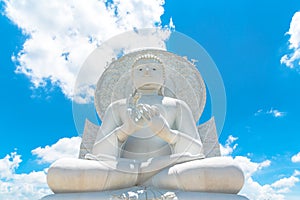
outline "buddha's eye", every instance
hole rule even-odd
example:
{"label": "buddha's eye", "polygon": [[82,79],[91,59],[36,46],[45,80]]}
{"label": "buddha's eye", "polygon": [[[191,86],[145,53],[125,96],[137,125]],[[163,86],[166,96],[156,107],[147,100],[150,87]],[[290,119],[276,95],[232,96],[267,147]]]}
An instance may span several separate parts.
{"label": "buddha's eye", "polygon": [[153,71],[156,71],[156,68],[153,68]]}
{"label": "buddha's eye", "polygon": [[140,68],[139,71],[142,71],[144,69]]}

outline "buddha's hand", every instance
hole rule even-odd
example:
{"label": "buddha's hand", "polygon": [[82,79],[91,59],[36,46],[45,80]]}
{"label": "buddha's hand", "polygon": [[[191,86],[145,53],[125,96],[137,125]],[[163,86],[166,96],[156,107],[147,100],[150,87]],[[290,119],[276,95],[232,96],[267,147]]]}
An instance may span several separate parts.
{"label": "buddha's hand", "polygon": [[135,131],[136,131],[144,127],[150,126],[149,125],[151,118],[151,114],[149,108],[149,106],[145,104],[139,104],[138,102],[141,97],[141,94],[136,92],[134,94],[130,95],[128,99],[127,100],[127,117],[129,120],[128,124],[127,122],[127,127],[128,125],[131,131],[132,129]]}
{"label": "buddha's hand", "polygon": [[127,113],[131,121],[136,127],[141,128],[148,127],[151,122],[152,115],[153,115],[151,110],[150,109],[149,110],[150,106],[146,104],[140,104],[136,105],[134,106],[136,107],[132,107],[127,109]]}
{"label": "buddha's hand", "polygon": [[169,130],[169,126],[166,120],[161,114],[159,110],[156,106],[152,106],[145,104],[144,106],[143,104],[143,109],[141,110],[145,119],[147,119],[147,127],[149,127],[152,131],[153,132],[159,135],[163,131]]}
{"label": "buddha's hand", "polygon": [[120,130],[117,134],[119,141],[124,142],[128,137],[129,136],[135,132],[141,129],[142,127],[140,124],[144,123],[144,119],[139,112],[140,111],[136,108],[138,107],[128,107],[126,111],[126,115],[125,120],[121,126],[117,128]]}

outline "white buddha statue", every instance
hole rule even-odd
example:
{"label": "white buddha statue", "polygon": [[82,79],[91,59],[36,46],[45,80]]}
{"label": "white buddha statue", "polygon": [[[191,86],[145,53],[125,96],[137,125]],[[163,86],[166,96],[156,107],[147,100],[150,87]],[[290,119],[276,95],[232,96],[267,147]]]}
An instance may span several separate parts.
{"label": "white buddha statue", "polygon": [[179,190],[186,191],[237,194],[242,187],[244,182],[243,172],[230,158],[222,157],[215,157],[205,158],[203,147],[192,111],[186,102],[175,98],[164,96],[164,92],[166,80],[166,67],[161,59],[149,51],[136,57],[131,67],[131,76],[133,87],[133,92],[129,97],[112,102],[106,109],[91,152],[87,153],[84,159],[61,159],[52,164],[48,171],[48,184],[54,193],[89,192],[111,190],[141,186],[170,190]]}

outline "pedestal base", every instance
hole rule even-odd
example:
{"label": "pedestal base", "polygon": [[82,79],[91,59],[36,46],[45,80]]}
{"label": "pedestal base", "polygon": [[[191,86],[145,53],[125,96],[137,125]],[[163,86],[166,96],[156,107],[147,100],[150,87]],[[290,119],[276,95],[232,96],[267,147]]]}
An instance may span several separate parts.
{"label": "pedestal base", "polygon": [[129,200],[137,200],[141,199],[146,200],[200,200],[198,199],[205,200],[249,200],[246,197],[234,194],[211,193],[199,192],[186,192],[177,190],[173,191],[163,190],[155,188],[135,187],[131,187],[133,188],[128,188],[120,190],[115,190],[99,192],[72,193],[68,193],[54,194],[47,196],[40,200],[120,200],[124,199]]}

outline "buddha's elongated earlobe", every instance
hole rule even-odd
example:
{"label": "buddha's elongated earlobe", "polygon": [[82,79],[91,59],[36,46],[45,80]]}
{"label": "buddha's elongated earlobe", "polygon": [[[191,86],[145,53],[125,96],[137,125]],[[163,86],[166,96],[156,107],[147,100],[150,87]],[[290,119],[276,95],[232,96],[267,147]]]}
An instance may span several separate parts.
{"label": "buddha's elongated earlobe", "polygon": [[[165,85],[163,85],[160,89],[159,93],[161,96],[165,96],[164,91],[165,93]],[[165,83],[164,82],[164,84],[165,84]]]}
{"label": "buddha's elongated earlobe", "polygon": [[137,91],[137,90],[134,86],[133,88],[132,97],[133,97],[136,95]]}

